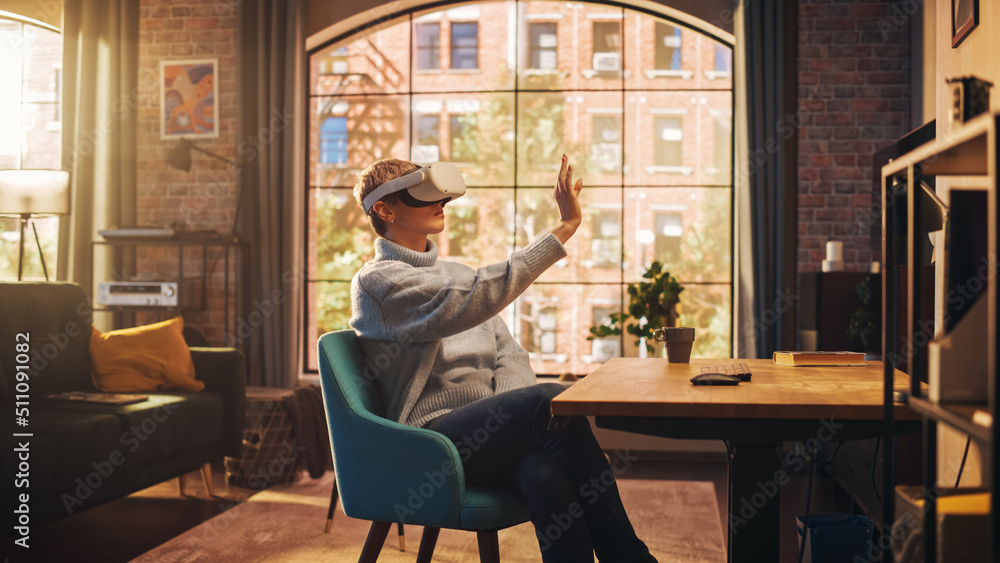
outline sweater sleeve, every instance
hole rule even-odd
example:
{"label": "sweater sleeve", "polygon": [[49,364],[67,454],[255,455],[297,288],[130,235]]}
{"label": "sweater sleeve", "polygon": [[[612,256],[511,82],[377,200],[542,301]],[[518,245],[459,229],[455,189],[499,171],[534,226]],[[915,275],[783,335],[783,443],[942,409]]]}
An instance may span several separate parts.
{"label": "sweater sleeve", "polygon": [[360,290],[368,294],[378,307],[386,339],[404,342],[427,342],[444,338],[464,331],[488,321],[516,299],[547,268],[566,255],[565,248],[554,235],[548,233],[523,249],[513,253],[507,261],[484,267],[467,276],[428,275],[419,268],[408,268],[399,271],[387,270],[376,279],[360,279]]}
{"label": "sweater sleeve", "polygon": [[514,339],[510,333],[508,328],[499,317],[494,317],[494,321],[497,346],[497,363],[494,372],[494,390],[499,393],[536,384],[536,378],[529,362],[529,355]]}

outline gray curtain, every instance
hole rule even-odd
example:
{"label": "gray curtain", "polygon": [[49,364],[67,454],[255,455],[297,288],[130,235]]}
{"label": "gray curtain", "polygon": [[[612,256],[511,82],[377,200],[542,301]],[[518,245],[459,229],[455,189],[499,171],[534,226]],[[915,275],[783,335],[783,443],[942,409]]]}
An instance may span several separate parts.
{"label": "gray curtain", "polygon": [[287,388],[296,386],[301,368],[302,288],[305,277],[303,266],[304,196],[304,172],[305,60],[302,18],[303,8],[299,0],[247,0],[238,5],[239,69],[239,99],[238,152],[242,167],[239,183],[241,202],[237,231],[242,240],[249,242],[250,278],[245,284],[249,291],[250,310],[244,314],[241,336],[248,357],[248,384]]}
{"label": "gray curtain", "polygon": [[762,1],[745,0],[742,7],[744,56],[744,76],[746,83],[746,143],[737,159],[742,165],[749,207],[750,257],[752,268],[752,321],[741,323],[742,330],[753,330],[756,357],[768,358],[777,349],[793,349],[795,345],[797,208],[797,74],[796,70],[797,44],[797,3],[793,0]]}
{"label": "gray curtain", "polygon": [[136,142],[137,138],[139,3],[132,0],[66,0],[64,7],[62,156],[63,168],[70,172],[72,196],[71,214],[60,226],[57,279],[78,282],[90,293],[92,274],[98,281],[116,278],[124,266],[123,257],[98,254],[91,264],[91,244],[100,229],[135,224],[136,210]]}

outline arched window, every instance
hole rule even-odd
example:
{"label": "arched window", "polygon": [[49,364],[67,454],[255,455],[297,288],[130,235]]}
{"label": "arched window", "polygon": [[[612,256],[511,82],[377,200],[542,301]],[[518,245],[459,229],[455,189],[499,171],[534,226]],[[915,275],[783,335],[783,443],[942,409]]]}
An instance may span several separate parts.
{"label": "arched window", "polygon": [[[60,109],[62,78],[62,36],[56,29],[0,16],[0,97],[0,169],[61,169],[61,116]],[[18,263],[18,219],[0,216],[0,278],[17,279]],[[31,220],[50,270],[57,259],[58,217],[44,217]],[[43,269],[37,252],[25,252],[24,279],[42,279]],[[5,212],[0,201],[0,213]]]}
{"label": "arched window", "polygon": [[[393,157],[419,162],[448,161],[460,166],[469,187],[467,195],[448,205],[446,230],[435,239],[443,257],[477,267],[500,261],[556,224],[557,214],[550,196],[561,154],[568,154],[586,184],[582,195],[585,223],[568,244],[569,257],[551,268],[504,313],[508,325],[530,354],[536,373],[589,373],[614,349],[635,356],[638,348],[629,340],[616,345],[587,341],[589,326],[624,306],[627,284],[640,281],[648,265],[658,259],[682,282],[681,323],[699,328],[694,355],[719,357],[731,354],[732,314],[732,46],[679,22],[648,12],[595,3],[510,0],[473,3],[404,13],[310,51],[310,74],[308,318],[308,367],[315,370],[314,343],[320,333],[346,327],[350,315],[349,280],[372,253],[373,234],[351,194],[358,173],[377,159]],[[346,144],[343,162],[330,158],[330,107],[342,103]],[[334,53],[347,62],[338,74],[323,71]]]}

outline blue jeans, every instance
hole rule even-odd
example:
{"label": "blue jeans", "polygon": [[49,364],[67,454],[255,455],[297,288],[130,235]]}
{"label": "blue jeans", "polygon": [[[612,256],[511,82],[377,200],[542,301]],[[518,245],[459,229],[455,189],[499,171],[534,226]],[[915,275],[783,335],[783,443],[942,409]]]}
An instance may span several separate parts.
{"label": "blue jeans", "polygon": [[471,485],[501,485],[513,487],[526,498],[543,559],[547,563],[593,561],[595,552],[600,562],[655,562],[644,543],[638,539],[623,507],[614,474],[623,472],[635,459],[617,452],[610,465],[584,416],[557,420],[557,427],[551,428],[550,400],[565,389],[560,383],[546,383],[505,392],[458,408],[427,423],[425,428],[442,433],[454,442],[462,459],[466,482]]}

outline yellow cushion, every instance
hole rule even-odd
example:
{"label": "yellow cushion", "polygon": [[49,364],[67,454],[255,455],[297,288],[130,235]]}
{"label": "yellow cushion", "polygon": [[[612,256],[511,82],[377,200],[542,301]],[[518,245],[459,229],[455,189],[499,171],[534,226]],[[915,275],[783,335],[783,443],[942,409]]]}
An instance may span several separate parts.
{"label": "yellow cushion", "polygon": [[94,384],[99,390],[107,392],[139,392],[172,389],[187,391],[201,391],[205,383],[196,379],[190,351],[183,337],[183,317],[176,318],[154,324],[102,333],[94,327],[90,341],[91,373]]}

